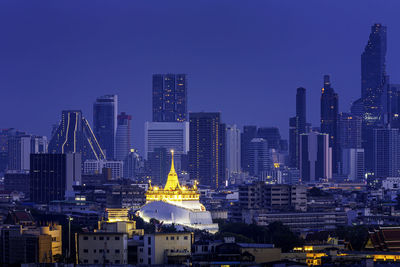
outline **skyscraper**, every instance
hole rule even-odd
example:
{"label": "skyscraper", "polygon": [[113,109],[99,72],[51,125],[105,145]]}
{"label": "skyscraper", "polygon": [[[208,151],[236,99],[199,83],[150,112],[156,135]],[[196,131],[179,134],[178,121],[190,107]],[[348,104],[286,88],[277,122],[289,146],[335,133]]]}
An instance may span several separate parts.
{"label": "skyscraper", "polygon": [[211,186],[213,188],[217,188],[222,185],[225,181],[225,125],[221,123],[220,117],[220,113],[210,113],[200,112],[198,113],[189,113],[189,119],[190,123],[189,130],[189,170],[190,178],[199,181],[201,185]]}
{"label": "skyscraper", "polygon": [[257,137],[257,126],[251,126],[253,125],[249,126],[245,126],[243,127],[243,131],[241,134],[241,165],[242,169],[245,173],[250,171],[250,167],[249,152],[251,141],[252,139]]}
{"label": "skyscraper", "polygon": [[373,143],[374,171],[375,177],[381,178],[392,177],[398,177],[400,173],[400,144],[399,129],[383,128],[378,128],[373,130]]}
{"label": "skyscraper", "polygon": [[228,178],[230,178],[234,174],[240,173],[241,168],[240,163],[241,165],[241,160],[240,158],[241,154],[241,150],[240,129],[235,125],[227,125],[226,128],[226,165]]}
{"label": "skyscraper", "polygon": [[300,135],[306,132],[306,124],[307,126],[306,117],[306,89],[302,87],[298,87],[296,95],[296,116],[289,119],[289,163],[291,167],[299,168],[300,148]]}
{"label": "skyscraper", "polygon": [[[149,160],[148,155],[153,152],[158,148],[165,148],[169,155],[171,150],[174,150],[175,155],[176,168],[181,171],[182,167],[182,156],[187,154],[189,149],[189,122],[145,122],[145,158]],[[169,162],[163,162],[167,170],[169,167]],[[160,157],[163,159],[167,159],[167,157]]]}
{"label": "skyscraper", "polygon": [[361,134],[362,124],[362,118],[352,114],[346,113],[340,113],[338,116],[338,144],[340,149],[353,148],[361,148],[362,146]]}
{"label": "skyscraper", "polygon": [[374,24],[371,28],[371,32],[369,36],[369,39],[361,56],[361,92],[364,108],[364,120],[367,125],[373,125],[382,123],[383,117],[383,107],[382,96],[387,77],[386,76],[386,65],[387,33],[387,27],[380,24]]}
{"label": "skyscraper", "polygon": [[307,134],[302,134],[300,137],[300,170],[301,180],[303,183],[319,181],[317,180],[321,179],[328,179],[332,178],[332,150],[329,146],[329,135],[315,132],[311,132]]}
{"label": "skyscraper", "polygon": [[250,171],[250,175],[258,176],[260,178],[264,178],[266,174],[266,172],[270,170],[271,168],[271,156],[269,150],[268,142],[265,139],[261,138],[255,138],[251,140],[251,142],[249,152]]}
{"label": "skyscraper", "polygon": [[105,95],[97,98],[93,106],[93,123],[94,133],[103,151],[106,155],[107,159],[111,160],[115,158],[115,150],[116,152],[115,142],[117,127],[118,103],[118,95]]}
{"label": "skyscraper", "polygon": [[79,185],[81,181],[81,155],[78,153],[68,153],[66,154],[31,154],[30,159],[31,170],[30,171],[30,193],[31,201],[38,203],[47,203],[53,200],[64,200],[73,190],[73,185]]}
{"label": "skyscraper", "polygon": [[127,115],[124,111],[117,117],[117,122],[116,143],[116,160],[120,160],[123,161],[129,153],[131,148],[131,115]]}
{"label": "skyscraper", "polygon": [[257,137],[265,139],[268,143],[268,147],[271,149],[280,150],[281,141],[281,137],[280,133],[279,128],[275,127],[259,127],[257,131]]}
{"label": "skyscraper", "polygon": [[82,112],[78,110],[63,110],[60,124],[49,143],[48,149],[49,153],[61,154],[70,152],[71,153],[81,153],[83,162],[90,159],[97,160],[105,159],[105,156],[95,136],[92,131],[88,122],[82,115]]}
{"label": "skyscraper", "polygon": [[153,118],[153,122],[182,122],[187,120],[187,87],[186,74],[153,74],[153,93],[152,100]]}
{"label": "skyscraper", "polygon": [[338,169],[338,165],[339,153],[337,137],[338,137],[338,129],[337,125],[338,111],[338,96],[335,92],[330,83],[330,79],[329,75],[324,75],[324,87],[322,88],[321,101],[321,133],[329,134],[329,145],[332,149],[332,172],[337,173]]}

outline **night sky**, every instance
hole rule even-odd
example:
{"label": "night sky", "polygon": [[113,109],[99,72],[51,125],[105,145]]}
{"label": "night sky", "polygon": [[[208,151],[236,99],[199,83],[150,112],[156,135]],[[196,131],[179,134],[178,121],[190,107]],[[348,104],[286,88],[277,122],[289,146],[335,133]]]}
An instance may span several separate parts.
{"label": "night sky", "polygon": [[120,96],[119,111],[125,111],[133,116],[133,145],[143,150],[144,122],[151,119],[151,77],[153,73],[188,73],[188,111],[221,111],[223,122],[242,125],[278,126],[283,136],[288,137],[288,120],[295,112],[295,93],[298,86],[307,88],[308,120],[315,125],[319,125],[319,96],[324,74],[330,74],[333,87],[339,95],[340,111],[348,111],[351,102],[360,96],[360,56],[367,41],[371,25],[377,21],[388,27],[387,70],[392,82],[400,84],[400,0],[375,1],[361,0],[326,1],[318,0],[291,1],[277,0],[232,0],[222,1],[218,0],[102,1],[81,0],[77,1],[33,1],[1,0],[0,5],[0,128],[13,127],[30,133],[50,136],[51,124],[58,123],[62,109],[81,109],[85,117],[92,123],[92,106],[96,96],[115,93]]}

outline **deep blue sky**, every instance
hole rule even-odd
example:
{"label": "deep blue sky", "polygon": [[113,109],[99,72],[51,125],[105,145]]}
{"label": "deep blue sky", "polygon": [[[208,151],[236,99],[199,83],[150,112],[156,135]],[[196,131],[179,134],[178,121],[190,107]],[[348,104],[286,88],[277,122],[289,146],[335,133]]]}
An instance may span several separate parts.
{"label": "deep blue sky", "polygon": [[104,94],[117,93],[120,98],[120,110],[133,115],[133,142],[136,147],[143,148],[143,123],[151,118],[151,74],[156,73],[188,73],[189,111],[222,111],[223,122],[230,123],[280,127],[282,135],[287,137],[288,118],[294,114],[295,93],[297,86],[307,87],[308,118],[315,126],[319,122],[319,98],[323,74],[330,74],[333,86],[340,98],[340,111],[348,111],[350,102],[360,96],[360,55],[367,41],[371,25],[375,22],[380,22],[388,26],[388,44],[387,69],[393,82],[400,82],[400,0],[375,1],[363,0],[324,1],[320,0],[289,1],[281,0],[221,0],[100,1],[83,0],[75,1],[34,1],[2,0],[0,4],[0,128],[13,127],[36,134],[49,135],[52,124],[58,123],[62,109],[82,109],[85,117],[92,121],[92,104],[96,97]]}

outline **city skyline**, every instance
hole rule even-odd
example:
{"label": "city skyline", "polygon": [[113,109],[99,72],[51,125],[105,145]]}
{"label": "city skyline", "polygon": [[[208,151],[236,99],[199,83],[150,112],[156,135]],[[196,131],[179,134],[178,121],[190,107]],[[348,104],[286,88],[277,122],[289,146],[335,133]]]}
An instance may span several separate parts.
{"label": "city skyline", "polygon": [[[119,108],[132,115],[132,145],[143,153],[144,143],[144,121],[151,121],[151,76],[157,73],[187,73],[188,85],[188,112],[212,111],[221,113],[222,121],[227,124],[269,126],[278,126],[284,139],[288,139],[288,119],[295,112],[294,108],[283,109],[278,103],[286,102],[293,108],[295,101],[292,96],[298,87],[307,87],[307,97],[309,120],[314,126],[318,125],[319,115],[317,104],[321,88],[320,79],[325,74],[330,74],[340,98],[340,112],[349,112],[351,102],[359,98],[361,89],[360,78],[361,72],[360,59],[373,23],[381,23],[388,27],[387,71],[393,83],[400,81],[395,75],[400,67],[396,59],[400,54],[395,48],[400,41],[400,27],[396,26],[393,8],[397,3],[390,1],[376,9],[360,6],[355,3],[348,4],[348,10],[339,10],[340,4],[311,2],[309,7],[314,7],[314,11],[305,9],[302,15],[293,10],[300,5],[293,1],[289,4],[260,3],[243,7],[234,1],[229,6],[222,3],[215,5],[215,10],[206,10],[207,5],[183,4],[184,14],[179,13],[175,19],[167,23],[174,26],[181,17],[189,22],[180,29],[174,29],[175,33],[184,34],[186,40],[180,45],[175,39],[169,44],[150,46],[156,56],[140,68],[148,54],[141,58],[136,54],[144,51],[147,41],[137,40],[136,35],[152,39],[147,30],[163,31],[153,26],[169,15],[164,15],[151,23],[144,17],[130,18],[126,12],[110,6],[103,2],[93,8],[99,15],[86,18],[78,13],[71,24],[66,25],[49,13],[42,12],[43,19],[32,22],[37,26],[43,26],[36,36],[32,36],[31,49],[26,49],[22,37],[15,37],[9,29],[2,30],[9,42],[0,45],[4,54],[2,83],[1,88],[8,91],[8,100],[0,108],[0,112],[12,111],[13,116],[1,116],[0,125],[4,128],[14,127],[19,130],[50,137],[51,125],[58,123],[60,110],[71,109],[80,109],[88,118],[92,118],[91,103],[98,97],[105,94],[119,94]],[[148,27],[137,27],[128,32],[126,27],[110,35],[122,42],[112,43],[104,38],[92,23],[97,22],[105,26],[116,26],[136,20],[148,23]],[[77,30],[77,22],[82,30],[60,36],[54,34],[53,43],[44,42],[54,26],[42,25],[47,19],[55,19],[54,24],[64,31],[68,29]],[[329,10],[342,14],[343,20],[334,25],[331,19],[324,21],[319,19],[322,15],[315,11]],[[150,5],[140,4],[129,6],[136,12],[142,11],[150,16],[165,7],[161,2],[155,11],[150,11]],[[210,17],[210,21],[202,31],[194,20],[199,18],[198,9]],[[28,11],[9,1],[2,10],[18,11],[16,18]],[[65,3],[58,3],[60,8],[56,13],[64,18],[77,10],[71,4],[71,10],[65,9]],[[226,8],[230,11],[225,13],[227,24],[217,21],[217,12]],[[67,44],[59,44],[64,38],[75,41],[66,51],[58,50]],[[91,71],[76,72],[72,67],[76,65],[79,69],[97,63]],[[316,49],[318,42],[333,33],[331,41]],[[101,15],[121,15],[115,22],[103,19]],[[26,34],[29,29],[21,28],[21,24],[15,23],[14,29]],[[286,12],[292,19],[286,22],[277,16]],[[356,8],[360,21],[350,23]],[[93,51],[89,51],[86,42],[97,45]],[[188,55],[188,61],[176,57],[177,54]],[[40,5],[25,5],[40,11]],[[5,13],[1,19],[15,20]],[[240,36],[249,39],[246,44],[240,41]],[[96,57],[106,50],[109,56]],[[246,89],[246,97],[242,97],[241,87]],[[25,109],[17,109],[15,103],[20,103]],[[277,41],[275,45],[268,42],[270,37]],[[281,50],[275,46],[279,43],[285,43]],[[307,59],[307,68],[299,66]],[[117,52],[118,45],[123,45],[121,53]],[[172,5],[179,5],[180,1],[173,1]],[[191,54],[184,46],[191,46]],[[20,44],[11,50],[11,44]],[[196,45],[200,37],[205,40]],[[85,55],[83,60],[79,60],[79,55]],[[325,59],[331,62],[327,68]],[[63,98],[56,96],[66,92]],[[20,98],[21,94],[26,96],[26,100]],[[126,33],[131,33],[131,38],[126,37]],[[170,55],[164,55],[166,51],[171,51]],[[91,40],[85,37],[89,32]],[[311,23],[318,20],[320,25]],[[218,101],[225,97],[228,101]],[[263,37],[257,36],[259,30]],[[56,63],[52,57],[59,58]],[[39,107],[47,105],[46,110]],[[215,97],[206,99],[211,94]],[[125,53],[126,59],[120,54]]]}

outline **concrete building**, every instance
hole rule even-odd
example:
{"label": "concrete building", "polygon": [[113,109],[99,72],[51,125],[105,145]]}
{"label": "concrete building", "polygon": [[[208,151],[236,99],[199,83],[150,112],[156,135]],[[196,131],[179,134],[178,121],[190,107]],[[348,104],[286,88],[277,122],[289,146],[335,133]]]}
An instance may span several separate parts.
{"label": "concrete building", "polygon": [[226,177],[228,181],[232,178],[232,175],[239,173],[241,170],[241,138],[240,129],[235,125],[227,125],[226,128],[226,161],[227,175]]}
{"label": "concrete building", "polygon": [[88,233],[80,233],[76,235],[76,239],[78,246],[78,253],[77,257],[79,262],[85,264],[127,264],[128,258],[128,234],[124,233],[100,232],[92,232]]}
{"label": "concrete building", "polygon": [[345,149],[342,149],[341,163],[342,167],[342,174],[346,175],[349,180],[352,181],[359,181],[364,180],[365,171],[364,164],[364,149],[360,148],[349,148]]}
{"label": "concrete building", "polygon": [[143,240],[144,240],[143,247],[139,247],[138,258],[140,264],[160,264],[158,265],[167,264],[180,264],[189,263],[189,259],[191,254],[191,250],[193,239],[193,233],[175,232],[173,233],[165,233],[145,234]]}
{"label": "concrete building", "polygon": [[320,179],[332,179],[332,150],[329,146],[329,135],[315,132],[311,132],[307,134],[302,134],[300,138],[300,167],[301,181],[305,183],[317,181]]}
{"label": "concrete building", "polygon": [[254,209],[285,210],[289,210],[306,211],[307,205],[306,187],[301,185],[269,185],[261,182],[248,185],[243,185],[239,187],[239,207],[245,210]]}
{"label": "concrete building", "polygon": [[97,174],[102,173],[103,168],[107,168],[111,169],[111,175],[113,179],[119,179],[123,177],[124,162],[123,161],[119,161],[99,160],[100,161],[94,160],[88,160],[84,162],[84,173],[87,174]]}

